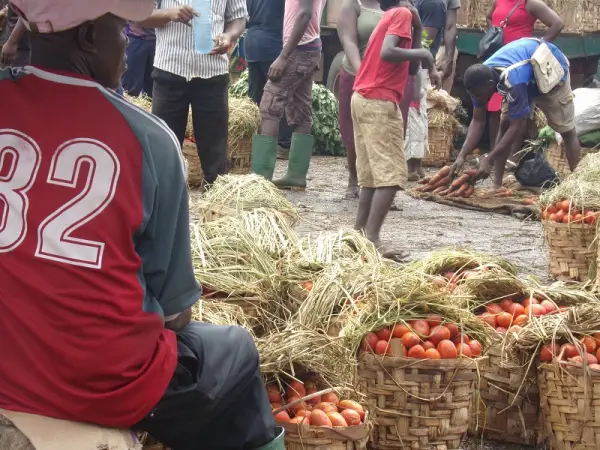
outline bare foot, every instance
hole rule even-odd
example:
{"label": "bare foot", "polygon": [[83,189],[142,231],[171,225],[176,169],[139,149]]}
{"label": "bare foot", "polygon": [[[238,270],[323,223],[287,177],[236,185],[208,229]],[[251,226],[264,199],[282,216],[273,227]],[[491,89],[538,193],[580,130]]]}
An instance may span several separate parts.
{"label": "bare foot", "polygon": [[405,262],[410,255],[408,252],[397,250],[388,250],[384,244],[379,240],[372,242],[376,248],[381,255],[385,258],[390,259],[397,262]]}

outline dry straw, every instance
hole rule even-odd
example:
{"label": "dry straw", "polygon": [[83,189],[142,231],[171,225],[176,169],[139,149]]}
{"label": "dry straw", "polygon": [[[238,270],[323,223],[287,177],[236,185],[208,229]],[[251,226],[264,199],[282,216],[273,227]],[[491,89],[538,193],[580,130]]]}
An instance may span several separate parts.
{"label": "dry straw", "polygon": [[213,206],[220,207],[224,207],[230,209],[232,213],[251,210],[258,208],[269,208],[274,209],[285,215],[293,226],[298,221],[299,217],[297,209],[288,201],[280,190],[276,188],[274,184],[262,177],[254,174],[247,175],[225,175],[217,178],[217,179],[203,197],[202,208],[209,208]]}
{"label": "dry straw", "polygon": [[260,123],[260,114],[258,106],[248,97],[229,97],[229,114],[228,139],[229,153],[230,157],[234,154],[239,147],[243,139],[253,136],[258,130]]}
{"label": "dry straw", "polygon": [[491,268],[495,266],[499,267],[509,274],[516,275],[516,267],[504,259],[500,258],[496,256],[466,249],[444,248],[435,251],[422,260],[417,261],[411,264],[414,268],[430,275],[439,275],[448,272],[455,272],[463,270],[470,270],[482,267],[486,267]]}
{"label": "dry straw", "polygon": [[251,329],[243,310],[238,306],[221,301],[201,300],[192,307],[192,319],[196,321],[211,323],[211,324],[225,326],[241,326],[249,330]]}

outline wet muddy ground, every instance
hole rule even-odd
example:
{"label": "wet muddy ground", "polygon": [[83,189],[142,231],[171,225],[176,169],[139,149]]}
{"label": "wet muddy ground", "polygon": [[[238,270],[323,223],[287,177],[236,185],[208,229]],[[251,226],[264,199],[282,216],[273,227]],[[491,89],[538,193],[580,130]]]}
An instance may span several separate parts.
{"label": "wet muddy ground", "polygon": [[[503,256],[517,266],[520,275],[535,275],[544,280],[548,280],[547,259],[543,245],[541,224],[536,221],[522,221],[507,215],[471,211],[414,199],[400,192],[395,199],[399,211],[390,211],[381,236],[390,249],[408,251],[412,259],[417,259],[436,249],[451,246],[466,247]],[[300,234],[319,231],[335,230],[353,227],[358,201],[345,199],[345,192],[347,184],[347,172],[344,158],[326,157],[314,157],[311,162],[308,185],[306,192],[286,192],[287,198],[300,209],[302,220],[297,229]],[[468,437],[463,441],[462,450],[513,450],[534,448],[482,440],[475,437]],[[287,166],[287,161],[278,161],[275,178],[283,175]],[[198,191],[192,191],[192,197],[198,196]]]}

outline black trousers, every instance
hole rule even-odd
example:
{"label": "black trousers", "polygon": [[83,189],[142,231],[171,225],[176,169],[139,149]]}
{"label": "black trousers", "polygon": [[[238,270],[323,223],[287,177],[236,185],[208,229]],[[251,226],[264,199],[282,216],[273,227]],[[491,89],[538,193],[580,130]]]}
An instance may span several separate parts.
{"label": "black trousers", "polygon": [[154,69],[153,74],[154,85],[153,90],[152,113],[164,120],[183,145],[190,106],[192,114],[192,120],[197,149],[203,172],[205,181],[212,184],[219,175],[227,173],[228,120],[229,116],[228,101],[229,74],[223,75],[207,79],[195,78],[189,81],[182,77],[159,69]]}
{"label": "black trousers", "polygon": [[275,425],[271,408],[260,371],[258,353],[251,337],[247,331],[239,327],[227,327],[197,322],[193,322],[177,334],[178,348],[178,366],[171,382],[161,401],[134,429],[145,431],[164,444],[176,450],[252,450],[271,441],[276,437]]}
{"label": "black trousers", "polygon": [[[273,61],[269,62],[262,61],[258,62],[248,62],[248,84],[249,82],[248,93],[249,97],[258,105],[260,104],[264,90],[264,87],[268,79],[268,71]],[[281,148],[289,149],[291,145],[291,136],[293,131],[292,127],[288,125],[285,115],[280,122],[278,144]]]}

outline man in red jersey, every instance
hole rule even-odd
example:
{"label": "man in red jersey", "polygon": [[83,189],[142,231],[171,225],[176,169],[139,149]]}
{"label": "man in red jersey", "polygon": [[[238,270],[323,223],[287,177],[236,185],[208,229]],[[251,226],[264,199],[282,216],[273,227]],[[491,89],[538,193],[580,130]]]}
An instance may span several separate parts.
{"label": "man in red jersey", "polygon": [[[404,0],[378,0],[385,14],[371,35],[363,60],[356,76],[351,104],[354,129],[358,181],[361,188],[355,228],[364,231],[367,237],[384,255],[393,256],[384,250],[380,237],[381,227],[399,189],[404,189],[407,184],[407,165],[404,153],[404,125],[399,106],[407,83],[411,62],[414,74],[421,63],[430,70],[433,85],[440,86],[440,76],[434,68],[433,56],[428,50],[421,48],[421,30],[417,27],[413,28],[413,16],[409,3]],[[405,255],[395,254],[396,259]]]}
{"label": "man in red jersey", "polygon": [[257,350],[248,332],[240,328],[191,322],[191,307],[202,294],[194,277],[190,251],[188,203],[183,161],[177,139],[163,122],[122,100],[109,89],[117,88],[125,65],[125,21],[141,21],[152,12],[153,0],[11,0],[31,34],[32,67],[0,70],[0,96],[4,106],[0,111],[0,343],[0,405],[1,409],[114,427],[134,427],[146,431],[175,450],[284,448],[276,430],[259,369]]}

